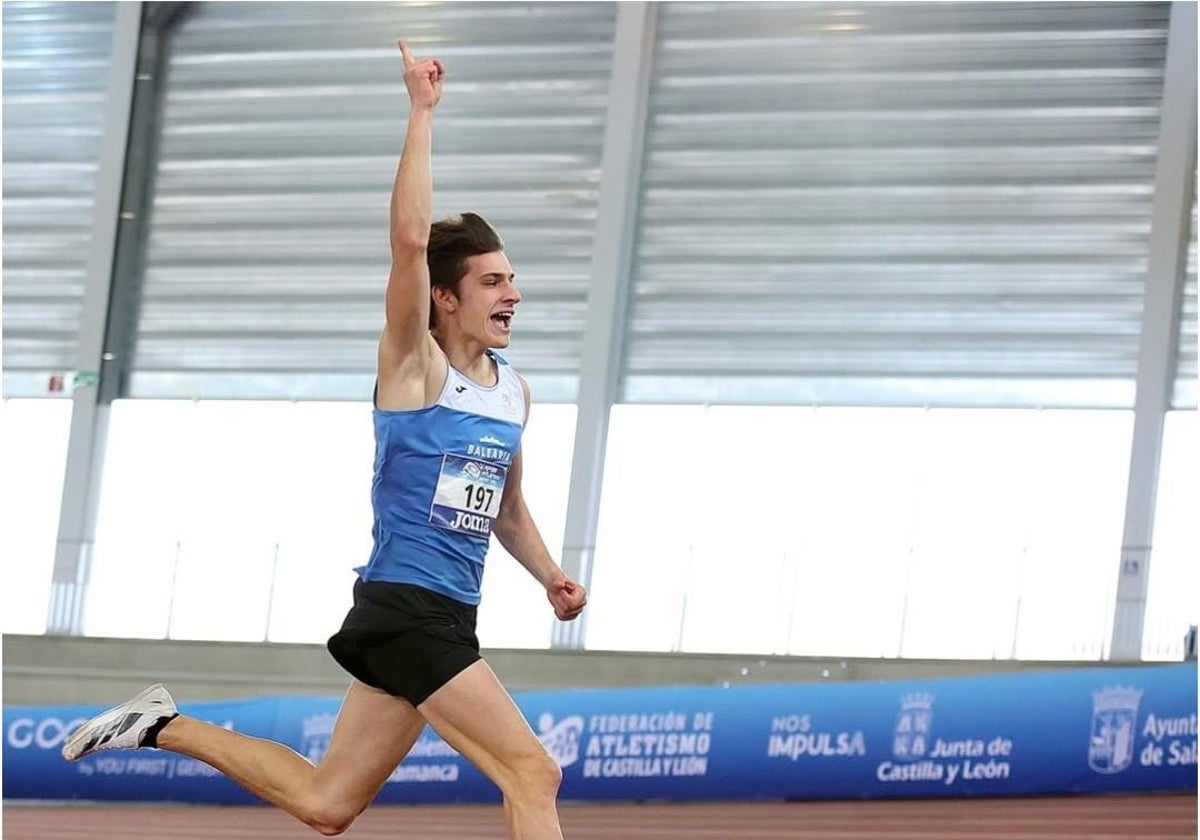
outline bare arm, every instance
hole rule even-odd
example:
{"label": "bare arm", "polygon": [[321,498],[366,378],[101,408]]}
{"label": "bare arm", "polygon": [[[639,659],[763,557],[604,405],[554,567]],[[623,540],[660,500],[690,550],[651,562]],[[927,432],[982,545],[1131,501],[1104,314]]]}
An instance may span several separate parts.
{"label": "bare arm", "polygon": [[519,450],[509,468],[499,513],[495,522],[493,531],[504,548],[545,588],[563,575],[562,570],[552,558],[528,509],[521,490],[522,455]]}
{"label": "bare arm", "polygon": [[[504,548],[543,586],[558,618],[564,621],[572,620],[580,614],[587,602],[586,588],[568,578],[549,552],[524,501],[521,485],[523,467],[522,452],[518,450],[509,469],[499,512],[494,524],[493,532]],[[527,406],[530,402],[528,385],[522,380]]]}
{"label": "bare arm", "polygon": [[441,96],[443,68],[435,59],[414,59],[404,42],[399,42],[404,64],[404,77],[411,101],[406,136],[391,195],[389,236],[392,260],[385,301],[386,324],[380,341],[379,364],[381,376],[406,363],[426,359],[429,348],[428,321],[430,302],[430,281],[426,258],[432,215],[432,181],[431,152],[433,112]]}
{"label": "bare arm", "polygon": [[586,591],[583,586],[570,580],[551,556],[525,503],[521,490],[522,455],[519,450],[509,470],[499,513],[495,521],[493,532],[503,547],[543,586],[558,618],[564,621],[575,619],[586,605]]}

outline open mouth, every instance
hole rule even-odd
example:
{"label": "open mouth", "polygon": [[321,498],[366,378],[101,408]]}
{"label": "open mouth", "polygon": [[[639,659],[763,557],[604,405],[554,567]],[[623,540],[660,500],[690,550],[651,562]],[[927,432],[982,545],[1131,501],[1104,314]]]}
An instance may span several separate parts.
{"label": "open mouth", "polygon": [[502,331],[507,333],[511,331],[511,327],[513,315],[513,312],[505,312],[492,315],[491,322],[498,327]]}

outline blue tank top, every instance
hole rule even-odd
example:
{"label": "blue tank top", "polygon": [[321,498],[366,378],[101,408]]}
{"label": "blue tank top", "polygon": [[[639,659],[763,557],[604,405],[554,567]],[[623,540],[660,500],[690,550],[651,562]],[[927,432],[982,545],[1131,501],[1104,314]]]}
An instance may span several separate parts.
{"label": "blue tank top", "polygon": [[437,402],[427,408],[405,411],[373,410],[376,447],[372,490],[374,547],[368,565],[355,569],[363,580],[415,584],[470,605],[478,605],[484,562],[493,523],[500,508],[507,472],[518,450],[527,411],[521,381],[504,358],[488,351],[496,366],[499,381],[492,387],[479,386],[447,363],[448,375]]}

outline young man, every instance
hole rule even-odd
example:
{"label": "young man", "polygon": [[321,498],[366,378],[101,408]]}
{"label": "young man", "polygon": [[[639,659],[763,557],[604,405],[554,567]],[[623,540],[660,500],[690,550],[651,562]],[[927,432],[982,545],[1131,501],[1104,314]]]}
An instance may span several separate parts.
{"label": "young man", "polygon": [[400,41],[411,111],[391,202],[391,269],[386,292],[386,322],[379,345],[375,406],[374,551],[355,584],[354,605],[328,649],[354,677],[341,708],[327,752],[317,767],[284,745],[236,733],[177,714],[169,694],[158,685],[83,725],[62,748],[69,761],[102,749],[156,747],[201,759],[323,834],[340,835],[369,804],[427,724],[496,783],[502,792],[509,837],[530,840],[562,838],[555,805],[561,772],[479,653],[475,622],[483,562],[491,532],[543,586],[559,620],[576,619],[586,604],[585,588],[567,578],[549,553],[522,499],[520,439],[529,406],[528,386],[493,349],[508,346],[514,310],[522,298],[498,236],[480,217],[471,214],[432,225],[431,135],[433,114],[442,94],[443,66],[435,59],[415,59]]}

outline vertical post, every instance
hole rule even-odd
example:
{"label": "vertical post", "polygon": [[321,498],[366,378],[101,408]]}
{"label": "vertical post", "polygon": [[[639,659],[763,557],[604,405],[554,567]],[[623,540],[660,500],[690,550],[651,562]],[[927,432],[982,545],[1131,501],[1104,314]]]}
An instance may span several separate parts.
{"label": "vertical post", "polygon": [[84,598],[89,578],[99,489],[110,405],[99,398],[99,374],[104,364],[104,347],[121,202],[141,28],[142,4],[138,3],[116,3],[112,55],[107,92],[81,319],[72,414],[47,626],[47,633],[74,634],[81,633]]}
{"label": "vertical post", "polygon": [[1196,159],[1197,78],[1196,3],[1173,2],[1171,8],[1147,269],[1138,361],[1134,424],[1115,610],[1109,658],[1116,660],[1138,660],[1141,656],[1164,417],[1169,408],[1189,232],[1188,225],[1194,190],[1193,176]]}
{"label": "vertical post", "polygon": [[[630,2],[618,4],[601,171],[600,192],[581,359],[579,398],[567,515],[561,563],[567,574],[590,588],[610,409],[616,397],[633,256],[650,83],[656,36],[657,9],[654,3]],[[554,622],[552,647],[582,649],[586,632],[586,613],[571,623]]]}

